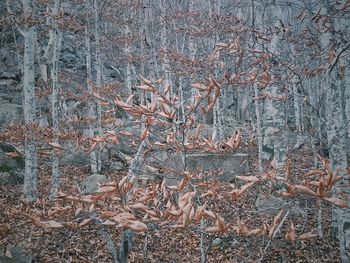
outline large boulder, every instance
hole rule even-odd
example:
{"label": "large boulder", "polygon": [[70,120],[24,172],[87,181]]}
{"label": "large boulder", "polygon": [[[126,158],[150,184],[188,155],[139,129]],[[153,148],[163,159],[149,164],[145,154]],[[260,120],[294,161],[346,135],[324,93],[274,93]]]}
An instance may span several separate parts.
{"label": "large boulder", "polygon": [[107,176],[99,174],[91,174],[93,175],[89,175],[81,184],[81,190],[83,194],[92,194],[96,193],[99,188],[99,186],[100,184],[108,182],[108,180]]}

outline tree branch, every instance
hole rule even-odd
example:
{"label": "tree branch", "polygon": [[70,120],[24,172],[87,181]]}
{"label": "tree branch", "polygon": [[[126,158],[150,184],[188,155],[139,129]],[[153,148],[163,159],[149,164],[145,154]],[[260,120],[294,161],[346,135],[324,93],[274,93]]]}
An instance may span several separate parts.
{"label": "tree branch", "polygon": [[341,55],[343,53],[350,47],[350,42],[345,48],[340,51],[331,67],[328,74],[330,75],[332,72],[334,68],[338,62]]}

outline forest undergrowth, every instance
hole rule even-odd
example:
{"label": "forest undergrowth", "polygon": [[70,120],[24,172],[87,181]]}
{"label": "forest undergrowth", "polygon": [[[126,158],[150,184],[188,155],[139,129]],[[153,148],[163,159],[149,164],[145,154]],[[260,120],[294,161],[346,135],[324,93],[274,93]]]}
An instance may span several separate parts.
{"label": "forest undergrowth", "polygon": [[[299,195],[286,199],[303,211],[302,215],[289,213],[271,241],[266,235],[248,232],[264,223],[270,226],[276,215],[257,211],[256,200],[269,195],[279,196],[278,192],[272,192],[269,183],[259,183],[244,194],[244,198],[233,200],[231,191],[234,178],[229,182],[218,181],[214,177],[205,182],[206,188],[211,191],[206,197],[207,208],[223,217],[226,223],[235,225],[235,230],[222,234],[209,234],[196,225],[189,225],[183,228],[174,228],[175,223],[147,222],[148,230],[144,232],[135,234],[133,248],[129,256],[130,262],[200,262],[201,252],[207,254],[207,262],[340,262],[338,245],[331,237],[331,205],[322,201],[321,213],[319,209],[320,203],[317,199],[304,195]],[[114,262],[107,248],[103,230],[107,231],[117,247],[121,238],[122,228],[107,224],[103,219],[92,219],[91,215],[105,210],[118,211],[118,198],[109,198],[96,202],[78,202],[63,200],[50,201],[47,199],[51,172],[49,166],[43,165],[39,167],[39,188],[41,198],[34,204],[27,203],[21,196],[21,185],[1,187],[0,217],[1,233],[0,247],[7,247],[20,243],[33,254],[34,262]],[[295,184],[305,184],[305,172],[313,168],[313,155],[304,148],[289,153],[291,181]],[[61,192],[74,196],[79,195],[79,184],[89,172],[88,167],[74,166],[62,167],[62,177]],[[254,176],[258,174],[254,149],[249,149],[252,155],[250,162],[251,172],[245,176]],[[127,172],[118,172],[109,171],[108,176],[111,181],[119,182]],[[299,236],[306,234],[305,240],[296,239],[293,241],[287,237],[292,223],[294,228],[294,235]],[[139,185],[140,188],[153,188],[162,182],[149,182],[148,185]],[[45,227],[37,221],[45,218],[51,227]],[[320,225],[323,233],[322,238],[317,235]],[[265,164],[265,171],[270,171],[270,164]],[[142,214],[135,212],[136,217],[142,218]]]}

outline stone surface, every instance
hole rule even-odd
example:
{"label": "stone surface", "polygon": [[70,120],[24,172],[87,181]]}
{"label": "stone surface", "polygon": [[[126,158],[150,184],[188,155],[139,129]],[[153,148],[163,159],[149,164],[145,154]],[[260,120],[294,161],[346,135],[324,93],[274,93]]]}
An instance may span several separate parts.
{"label": "stone surface", "polygon": [[13,185],[22,184],[24,181],[24,173],[17,171],[15,171],[11,173],[7,172],[0,172],[0,185]]}
{"label": "stone surface", "polygon": [[226,154],[204,153],[198,154],[189,154],[187,157],[187,165],[189,170],[217,171],[222,170],[222,174],[225,179],[229,179],[233,174],[243,174],[249,171],[248,159],[248,155],[239,153],[235,154]]}
{"label": "stone surface", "polygon": [[[236,175],[241,175],[249,172],[249,163],[248,161],[249,155],[240,153],[232,154],[201,153],[200,153],[191,153],[186,155],[186,170],[196,172],[202,174],[202,179],[216,179],[224,181],[229,181]],[[184,171],[185,167],[183,159],[183,155],[176,153],[170,153],[166,151],[157,151],[152,153],[146,158],[146,162],[158,166],[163,167],[164,175],[167,179],[167,185],[173,185],[182,179],[176,175],[176,171]]]}
{"label": "stone surface", "polygon": [[111,169],[114,171],[120,171],[124,169],[125,168],[123,163],[122,162],[114,161],[116,162],[112,162],[110,166],[110,170]]}
{"label": "stone surface", "polygon": [[[78,150],[67,151],[63,153],[63,154],[60,161],[62,165],[89,165],[90,163],[90,155],[83,150],[82,149],[78,149]],[[74,149],[75,146],[73,144],[72,146],[69,145],[64,147],[72,147],[69,149]]]}
{"label": "stone surface", "polygon": [[14,247],[3,249],[5,248],[1,248],[0,261],[2,263],[31,263],[33,259],[32,255],[25,250],[26,249],[19,245]]}
{"label": "stone surface", "polygon": [[294,217],[303,216],[305,215],[305,211],[302,209],[296,204],[292,202],[288,202],[285,200],[279,197],[271,196],[259,196],[256,201],[255,205],[257,209],[260,213],[276,215],[281,209],[290,210],[290,215]]}
{"label": "stone surface", "polygon": [[96,193],[99,188],[99,184],[108,182],[108,178],[104,175],[98,174],[91,174],[93,175],[89,175],[81,184],[81,189],[83,194],[91,194]]}
{"label": "stone surface", "polygon": [[23,120],[23,110],[22,105],[15,104],[11,103],[1,103],[0,106],[0,123],[21,123]]}
{"label": "stone surface", "polygon": [[[12,185],[19,184],[23,183],[24,169],[24,159],[20,152],[17,151],[16,148],[9,144],[5,143],[0,143],[0,184],[7,185],[7,184]],[[12,158],[7,154],[12,154],[14,153],[18,154],[17,155],[17,156]]]}
{"label": "stone surface", "polygon": [[[213,125],[203,124],[202,125],[200,131],[200,136],[202,136],[205,138],[211,138],[211,137],[213,133]],[[235,127],[230,127],[226,126],[222,127],[222,134],[223,138],[221,139],[227,139],[233,134],[241,128],[236,125]],[[188,136],[196,134],[197,130],[197,127],[194,127],[187,130],[187,134],[190,135]],[[210,118],[209,122],[212,122],[212,116],[208,116],[209,120]]]}
{"label": "stone surface", "polygon": [[214,246],[220,246],[221,242],[222,244],[222,239],[220,238],[215,238],[212,242],[212,246],[216,247]]}
{"label": "stone surface", "polygon": [[[24,167],[24,158],[23,158],[21,153],[13,146],[9,144],[5,143],[0,143],[0,167],[5,166],[10,170],[17,169],[23,169]],[[8,155],[13,153],[16,153],[17,156],[12,158]]]}
{"label": "stone surface", "polygon": [[[249,164],[248,159],[250,155],[241,153],[231,154],[202,153],[201,153],[190,153],[186,155],[186,166],[188,170],[193,171],[222,171],[222,176],[229,176],[233,174],[243,174],[249,172]],[[183,160],[183,155],[176,153],[170,153],[166,151],[159,151],[151,154],[148,158],[152,162],[156,163],[160,165],[166,165],[168,168],[178,170],[184,170],[185,166]]]}

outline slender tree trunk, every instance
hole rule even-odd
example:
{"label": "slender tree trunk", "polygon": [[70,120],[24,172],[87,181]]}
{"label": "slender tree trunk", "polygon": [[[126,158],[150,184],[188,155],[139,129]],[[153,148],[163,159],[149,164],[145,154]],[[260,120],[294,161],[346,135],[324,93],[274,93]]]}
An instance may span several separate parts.
{"label": "slender tree trunk", "polygon": [[293,95],[294,111],[295,124],[297,135],[297,141],[294,147],[297,148],[303,143],[301,134],[302,134],[301,114],[301,110],[300,101],[298,90],[298,83],[297,76],[294,76],[291,82]]}
{"label": "slender tree trunk", "polygon": [[[319,105],[318,100],[318,78],[312,78],[314,79],[307,78],[305,82],[305,85],[310,99],[309,103],[310,109],[308,112],[310,113],[311,130],[310,131],[311,135],[312,151],[313,149],[315,167],[317,166],[318,162],[317,152],[315,144],[317,143],[320,144],[322,139],[321,135],[320,120],[320,112],[321,112],[318,106]],[[316,82],[316,85],[312,85],[312,82]]]}
{"label": "slender tree trunk", "polygon": [[[349,178],[347,174],[346,142],[343,118],[341,101],[342,89],[341,81],[332,77],[328,80],[329,94],[329,102],[332,103],[328,105],[327,110],[331,110],[331,117],[327,121],[328,130],[327,130],[330,159],[330,164],[332,171],[342,178],[337,182],[336,187],[341,192],[349,194]],[[344,226],[350,224],[350,214],[349,209],[344,209],[336,207],[333,209],[332,222],[333,228],[337,230],[337,235],[340,245],[340,250],[342,262],[350,262],[346,252],[346,243],[349,244],[350,240],[346,240],[345,230],[349,232],[349,229],[344,228]]]}
{"label": "slender tree trunk", "polygon": [[[270,142],[270,146],[273,150],[273,160],[275,164],[278,173],[284,173],[284,167],[286,159],[286,155],[285,128],[285,120],[284,103],[281,99],[273,100],[267,98],[266,105],[267,106],[265,111],[266,115],[266,121],[265,140]],[[283,17],[283,13],[279,6],[272,4],[272,6],[270,7],[268,15],[271,23],[275,25],[273,30],[276,30],[276,28],[280,27],[280,22]],[[280,85],[280,80],[278,80],[278,76],[282,73],[277,70],[279,69],[275,69],[272,73],[275,79],[275,83],[269,86],[267,90],[273,98],[277,98],[282,96]],[[271,42],[269,47],[269,51],[274,55],[280,55],[280,49],[282,34],[280,31],[274,31]]]}
{"label": "slender tree trunk", "polygon": [[[167,14],[166,10],[166,5],[167,1],[165,0],[161,0],[160,4],[161,12],[161,30],[160,34],[161,42],[161,48],[165,53],[168,49],[168,42],[167,23],[166,18]],[[167,87],[168,85],[172,85],[171,79],[170,68],[170,62],[168,58],[168,55],[164,54],[163,53],[163,58],[161,66],[162,73],[165,78],[164,83],[164,87]],[[170,98],[170,96],[172,92],[170,92],[166,95]]]}
{"label": "slender tree trunk", "polygon": [[[253,86],[254,90],[254,94],[255,98],[254,102],[256,119],[257,132],[258,152],[258,158],[259,172],[261,173],[263,172],[262,157],[263,150],[262,149],[263,145],[262,130],[261,109],[260,110],[259,93],[258,84],[256,83],[255,82]],[[251,3],[251,7],[252,13],[251,11],[252,29],[256,28],[255,27],[255,22],[256,16],[254,0],[252,0]],[[256,39],[254,35],[253,34],[252,40],[253,38],[253,47],[255,50],[256,43]]]}
{"label": "slender tree trunk", "polygon": [[[134,175],[136,178],[135,182],[138,182],[141,173],[144,160],[144,153],[147,148],[147,139],[142,141],[135,156],[130,165],[128,172],[128,177],[129,181]],[[128,261],[128,255],[130,252],[132,248],[133,244],[133,238],[134,234],[132,230],[128,229],[127,229],[123,231],[122,239],[119,248],[119,259],[120,263],[127,263]],[[124,200],[129,201],[131,189],[129,192],[125,194]]]}
{"label": "slender tree trunk", "polygon": [[125,53],[124,51],[127,60],[126,65],[126,75],[125,77],[127,89],[129,93],[129,95],[131,95],[133,94],[132,85],[131,72],[130,55],[131,55],[130,44],[128,40],[130,36],[131,32],[129,26],[130,25],[126,25],[124,31],[125,36],[127,40],[125,44]]}
{"label": "slender tree trunk", "polygon": [[[220,95],[217,99],[216,103],[213,110],[213,135],[214,133],[213,139],[217,142],[221,141],[223,138],[223,126],[222,128],[223,114],[221,104],[221,97]],[[214,6],[214,12],[211,12],[218,16],[220,16],[221,6],[221,0],[217,0],[215,5]],[[215,38],[213,42],[212,47],[214,47],[216,43],[220,42],[219,34],[216,28],[216,31]],[[219,73],[219,69],[216,69],[215,74],[216,79]]]}
{"label": "slender tree trunk", "polygon": [[[102,84],[102,68],[101,55],[100,34],[100,24],[99,13],[98,4],[97,0],[94,0],[95,27],[95,37],[96,53],[95,51],[96,57],[96,85],[99,89],[100,88]],[[96,126],[96,130],[98,135],[101,136],[102,134],[101,111],[101,107],[102,106],[97,103],[95,103],[96,111],[96,120],[97,118]],[[100,173],[102,168],[101,150],[100,146],[97,146],[95,152],[96,155],[97,173]]]}
{"label": "slender tree trunk", "polygon": [[[52,115],[53,143],[59,143],[58,135],[59,131],[59,90],[58,83],[59,59],[61,43],[61,33],[57,27],[57,23],[56,19],[53,23],[53,29],[49,31],[51,36],[52,33],[53,43],[53,48],[52,67],[51,71],[52,87]],[[52,158],[52,174],[50,194],[50,199],[55,198],[57,194],[59,186],[59,179],[60,175],[59,170],[59,157],[57,153],[53,151]],[[59,0],[55,0],[53,10],[53,15],[55,18],[58,14],[60,2]]]}
{"label": "slender tree trunk", "polygon": [[[144,9],[145,5],[143,4],[140,11],[139,10],[140,21],[140,25],[141,25],[139,30],[140,46],[141,59],[140,64],[140,71],[142,76],[145,76],[146,69],[145,66],[145,58],[144,60],[145,52],[146,37],[145,32],[145,22],[144,24],[145,18]],[[140,104],[142,105],[146,105],[146,92],[141,90],[139,93],[140,95]]]}
{"label": "slender tree trunk", "polygon": [[[347,140],[347,145],[348,145],[347,149],[347,153],[350,158],[350,87],[350,80],[349,82],[350,77],[346,77],[344,81],[345,81],[345,92],[344,90],[345,96],[345,110],[346,122]],[[349,75],[349,70],[346,70],[348,71],[344,74],[347,76]]]}
{"label": "slender tree trunk", "polygon": [[[326,89],[326,96],[327,100],[326,105],[327,127],[327,136],[328,140],[330,165],[332,171],[342,178],[336,183],[337,190],[349,195],[349,178],[347,174],[346,141],[346,133],[343,116],[342,97],[342,90],[345,83],[337,74],[338,69],[334,68],[333,72],[329,69],[323,76],[323,85]],[[332,220],[332,224],[335,234],[339,241],[341,258],[344,263],[350,262],[346,251],[346,246],[350,242],[345,234],[348,229],[344,228],[344,226],[350,224],[350,216],[349,209],[344,209],[337,207],[333,208]],[[321,46],[325,53],[330,48],[332,44],[333,21],[329,20],[330,28],[321,35]],[[322,14],[328,14],[330,11],[330,1],[327,0],[323,2],[323,6],[321,10]]]}
{"label": "slender tree trunk", "polygon": [[[28,126],[34,125],[35,121],[36,111],[35,95],[34,76],[35,47],[36,39],[36,32],[34,27],[27,27],[20,31],[24,37],[24,56],[23,63],[24,61],[23,74],[23,94],[24,99],[23,103],[25,124]],[[35,142],[35,138],[36,137],[27,132],[25,139],[24,147],[25,155],[25,172],[23,189],[24,197],[29,200],[32,201],[36,200],[37,196],[37,154]],[[24,15],[31,15],[33,11],[33,2],[30,0],[22,0]]]}
{"label": "slender tree trunk", "polygon": [[[154,6],[149,2],[152,0],[143,0],[144,4],[145,30],[145,40],[144,38],[145,46],[149,52],[149,56],[150,56],[148,69],[149,73],[149,78],[154,79],[159,76],[159,72],[158,63],[156,57],[156,53],[154,40],[153,39],[155,38],[152,33],[153,31],[153,11],[151,7],[152,6]],[[153,101],[154,97],[152,92],[149,99]],[[165,77],[162,72],[161,77]]]}
{"label": "slender tree trunk", "polygon": [[[188,42],[189,58],[193,60],[195,58],[196,50],[195,39],[193,35],[193,32],[192,34],[190,33],[188,37]],[[193,1],[189,1],[189,10],[190,16],[195,10],[195,5],[194,7],[195,2]]]}
{"label": "slender tree trunk", "polygon": [[[86,59],[87,78],[87,82],[88,94],[92,94],[93,90],[92,89],[92,71],[91,50],[90,37],[89,28],[90,26],[89,17],[87,14],[86,20],[85,33],[85,37],[86,53],[85,51]],[[98,158],[95,150],[90,153],[91,165],[90,163],[91,169],[91,173],[98,173]],[[91,117],[96,117],[95,103],[89,99],[89,116]],[[95,135],[95,128],[94,124],[90,124],[88,134],[89,138],[93,138]],[[87,6],[89,6],[88,2],[87,1]]]}

